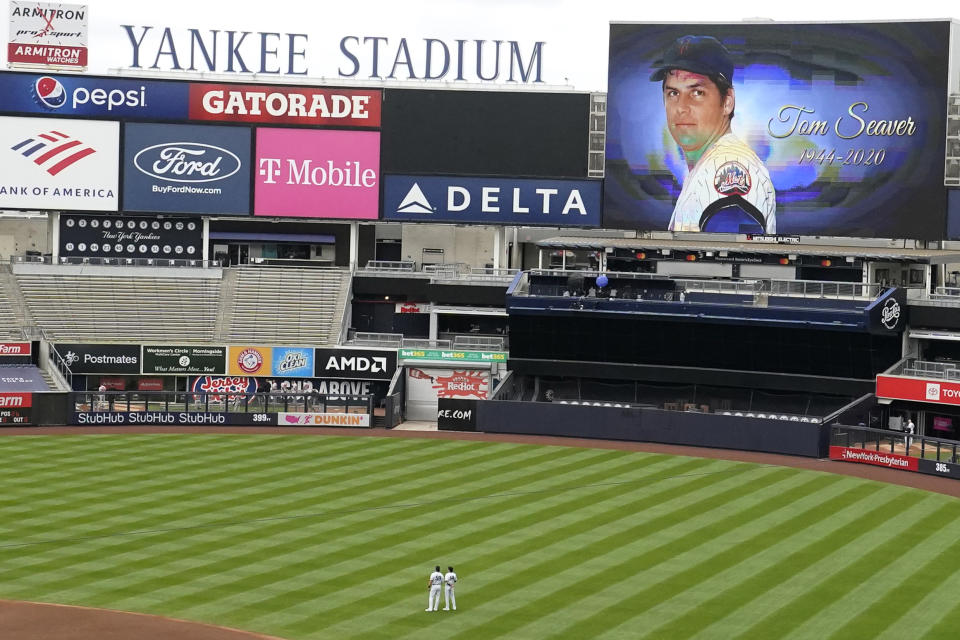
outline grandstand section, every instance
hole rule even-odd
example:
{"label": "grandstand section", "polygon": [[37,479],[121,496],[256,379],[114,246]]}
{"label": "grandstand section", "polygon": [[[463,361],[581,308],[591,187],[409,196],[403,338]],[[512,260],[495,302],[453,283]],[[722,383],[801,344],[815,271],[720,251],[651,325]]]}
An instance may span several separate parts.
{"label": "grandstand section", "polygon": [[16,306],[15,301],[15,292],[10,279],[10,273],[9,266],[4,264],[0,266],[0,340],[5,339],[16,340],[22,337],[21,329],[22,323],[22,319],[18,319],[14,312]]}

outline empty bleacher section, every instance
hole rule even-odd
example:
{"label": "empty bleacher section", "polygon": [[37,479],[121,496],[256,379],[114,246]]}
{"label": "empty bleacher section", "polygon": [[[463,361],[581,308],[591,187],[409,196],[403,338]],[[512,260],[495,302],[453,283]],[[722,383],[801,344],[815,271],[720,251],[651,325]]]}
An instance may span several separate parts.
{"label": "empty bleacher section", "polygon": [[9,265],[0,265],[0,340],[18,340],[23,338],[21,331],[22,321],[16,317],[14,310],[17,306],[15,290],[11,281]]}
{"label": "empty bleacher section", "polygon": [[334,345],[339,341],[344,312],[349,299],[351,278],[349,270],[330,268],[301,268],[261,266],[237,267],[234,295],[224,300],[224,313],[228,320],[221,340],[233,343]]}
{"label": "empty bleacher section", "polygon": [[16,282],[35,325],[41,328],[49,339],[61,341],[111,341],[179,343],[208,343],[213,341],[220,291],[220,269],[199,270],[96,267],[71,267],[39,265],[15,274]]}

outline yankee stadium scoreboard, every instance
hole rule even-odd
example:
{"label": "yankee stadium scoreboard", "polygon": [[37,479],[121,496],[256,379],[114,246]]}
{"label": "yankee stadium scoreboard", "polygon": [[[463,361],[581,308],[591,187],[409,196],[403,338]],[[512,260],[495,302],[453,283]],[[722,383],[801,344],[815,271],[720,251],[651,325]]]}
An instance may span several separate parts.
{"label": "yankee stadium scoreboard", "polygon": [[14,393],[4,392],[0,394],[0,426],[25,425],[23,426],[32,424],[32,393]]}

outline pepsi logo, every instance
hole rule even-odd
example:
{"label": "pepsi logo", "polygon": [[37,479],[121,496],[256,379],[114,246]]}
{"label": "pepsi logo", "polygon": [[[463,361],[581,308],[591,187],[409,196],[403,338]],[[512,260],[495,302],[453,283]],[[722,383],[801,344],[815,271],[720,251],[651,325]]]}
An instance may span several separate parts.
{"label": "pepsi logo", "polygon": [[58,109],[66,103],[67,93],[62,84],[54,78],[47,76],[43,76],[36,81],[34,85],[34,94],[39,104],[50,109]]}

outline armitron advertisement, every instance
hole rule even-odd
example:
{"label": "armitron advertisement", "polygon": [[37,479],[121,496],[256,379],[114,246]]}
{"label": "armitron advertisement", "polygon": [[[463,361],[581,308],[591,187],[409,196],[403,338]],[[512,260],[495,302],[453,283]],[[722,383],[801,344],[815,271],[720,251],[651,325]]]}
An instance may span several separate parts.
{"label": "armitron advertisement", "polygon": [[258,129],[256,137],[256,175],[254,199],[254,214],[264,216],[361,219],[374,220],[379,216],[379,132],[294,129]]}
{"label": "armitron advertisement", "polygon": [[119,124],[115,122],[100,122],[84,120],[17,117],[1,117],[0,122],[0,164],[3,168],[3,179],[0,185],[0,208],[43,209],[67,209],[117,211],[118,206],[118,176]]}
{"label": "armitron advertisement", "polygon": [[86,5],[36,2],[27,2],[12,0],[9,4],[9,39],[7,51],[7,63],[13,67],[51,67],[84,70],[87,65],[88,10]]}
{"label": "armitron advertisement", "polygon": [[939,239],[945,232],[946,193],[943,187],[949,32],[950,22],[932,22],[805,24],[613,24],[610,33],[604,227],[624,229]]}
{"label": "armitron advertisement", "polygon": [[191,84],[189,114],[191,120],[289,124],[303,126],[345,126],[361,128],[379,128],[381,111],[381,92],[376,90],[358,90],[299,87],[280,87],[268,85],[245,85]]}
{"label": "armitron advertisement", "polygon": [[141,124],[129,123],[124,128],[124,210],[135,211],[249,215],[250,206],[250,168],[251,134],[248,128],[195,125]]}

